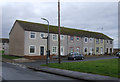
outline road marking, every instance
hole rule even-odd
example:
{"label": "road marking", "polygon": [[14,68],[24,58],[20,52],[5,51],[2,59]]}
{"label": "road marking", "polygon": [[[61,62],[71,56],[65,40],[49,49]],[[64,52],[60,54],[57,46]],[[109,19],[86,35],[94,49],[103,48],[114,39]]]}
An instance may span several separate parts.
{"label": "road marking", "polygon": [[28,68],[26,66],[21,64],[15,63],[5,62],[9,64],[10,64],[21,67],[22,68]]}

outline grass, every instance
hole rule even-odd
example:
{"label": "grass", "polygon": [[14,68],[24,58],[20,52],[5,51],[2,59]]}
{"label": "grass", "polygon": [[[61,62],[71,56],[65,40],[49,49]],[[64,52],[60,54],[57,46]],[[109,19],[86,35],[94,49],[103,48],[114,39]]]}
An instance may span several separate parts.
{"label": "grass", "polygon": [[18,59],[19,57],[12,56],[6,55],[2,55],[2,58],[11,59]]}
{"label": "grass", "polygon": [[[103,60],[89,61],[75,62],[61,63],[62,64],[55,63],[51,63],[47,66],[49,67],[62,69],[75,71],[82,72],[90,73],[103,75],[107,76],[118,77],[120,78],[120,72],[118,72],[118,61],[120,64],[119,60],[120,62],[120,59],[105,59],[107,60]],[[45,66],[47,65],[43,65],[41,66]]]}

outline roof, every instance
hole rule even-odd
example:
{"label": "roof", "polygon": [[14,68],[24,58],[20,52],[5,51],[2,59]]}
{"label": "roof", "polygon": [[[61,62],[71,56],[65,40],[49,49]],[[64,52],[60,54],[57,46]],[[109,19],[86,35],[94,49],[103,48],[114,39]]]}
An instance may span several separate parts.
{"label": "roof", "polygon": [[[61,34],[66,35],[74,36],[85,37],[91,37],[95,38],[108,39],[113,40],[113,39],[102,33],[89,31],[83,30],[73,29],[71,28],[61,27]],[[16,22],[18,22],[23,29],[27,31],[43,32],[45,32],[47,33],[48,29],[47,31],[48,28],[48,25],[44,24],[37,23],[25,21],[20,20],[16,20]],[[58,34],[58,26],[56,26],[50,25],[49,27],[50,33],[53,33]]]}
{"label": "roof", "polygon": [[9,39],[7,38],[0,38],[0,43],[9,43]]}

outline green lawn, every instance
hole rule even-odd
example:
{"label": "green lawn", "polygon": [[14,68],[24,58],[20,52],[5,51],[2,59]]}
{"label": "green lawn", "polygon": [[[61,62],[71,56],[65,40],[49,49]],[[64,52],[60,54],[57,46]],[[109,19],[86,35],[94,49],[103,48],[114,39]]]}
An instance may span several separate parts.
{"label": "green lawn", "polygon": [[2,55],[2,58],[11,59],[16,59],[20,57],[11,56],[7,55]]}
{"label": "green lawn", "polygon": [[[120,64],[120,59],[107,59],[105,60],[88,61],[76,62],[63,63],[59,64],[57,63],[50,63],[48,66],[48,67],[57,68],[69,70],[81,72],[85,72],[90,73],[103,75],[115,77],[119,77],[120,79],[120,71],[118,74],[118,61]],[[47,65],[43,65],[41,66],[45,66]]]}

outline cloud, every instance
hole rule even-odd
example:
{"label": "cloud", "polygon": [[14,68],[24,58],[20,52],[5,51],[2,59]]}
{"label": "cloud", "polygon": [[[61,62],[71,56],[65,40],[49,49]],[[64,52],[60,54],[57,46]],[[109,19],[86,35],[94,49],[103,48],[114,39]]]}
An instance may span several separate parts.
{"label": "cloud", "polygon": [[[87,30],[101,32],[115,39],[114,41],[115,45],[114,47],[117,47],[118,40],[115,38],[119,38],[115,35],[118,35],[118,21],[117,23],[118,17],[118,11],[117,13],[118,6],[116,1],[116,3],[114,2],[84,2],[61,2],[61,26],[73,28]],[[44,17],[48,19],[52,25],[57,25],[58,18],[57,7],[58,6],[56,2],[7,2],[2,5],[2,23],[3,31],[2,29],[3,35],[3,37],[9,37],[9,32],[12,27],[15,20],[18,19],[30,21],[41,23],[42,23],[46,24],[47,23],[39,18]],[[103,30],[101,29],[102,27],[103,29]]]}

